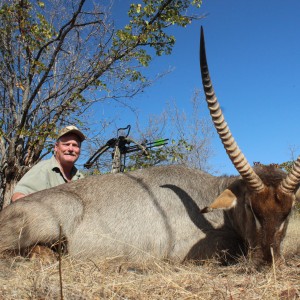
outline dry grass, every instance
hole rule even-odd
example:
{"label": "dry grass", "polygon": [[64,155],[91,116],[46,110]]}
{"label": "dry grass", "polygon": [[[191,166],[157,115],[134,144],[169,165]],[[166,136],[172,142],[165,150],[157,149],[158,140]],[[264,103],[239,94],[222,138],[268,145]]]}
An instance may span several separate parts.
{"label": "dry grass", "polygon": [[[201,266],[190,264],[173,264],[159,261],[146,265],[139,265],[114,259],[103,261],[76,261],[67,256],[62,259],[63,293],[65,299],[173,299],[279,299],[283,300],[300,299],[300,239],[299,234],[300,218],[293,218],[290,224],[287,236],[284,245],[284,253],[287,264],[279,268],[274,266],[259,272],[255,270],[243,258],[238,264],[224,267],[213,261],[207,261]],[[60,299],[59,267],[57,262],[53,263],[43,263],[37,259],[29,261],[23,258],[0,260],[0,299]]]}

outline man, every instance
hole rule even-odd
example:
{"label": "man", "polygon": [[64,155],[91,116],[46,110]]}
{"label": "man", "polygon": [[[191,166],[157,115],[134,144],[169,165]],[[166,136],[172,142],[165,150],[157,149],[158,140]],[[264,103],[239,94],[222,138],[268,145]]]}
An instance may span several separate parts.
{"label": "man", "polygon": [[54,156],[47,160],[42,161],[37,164],[24,175],[16,186],[12,197],[12,201],[15,201],[25,196],[38,191],[56,186],[65,183],[83,178],[83,174],[78,171],[74,165],[80,155],[81,148],[81,144],[85,139],[84,135],[76,126],[67,126],[59,132],[54,148]]}

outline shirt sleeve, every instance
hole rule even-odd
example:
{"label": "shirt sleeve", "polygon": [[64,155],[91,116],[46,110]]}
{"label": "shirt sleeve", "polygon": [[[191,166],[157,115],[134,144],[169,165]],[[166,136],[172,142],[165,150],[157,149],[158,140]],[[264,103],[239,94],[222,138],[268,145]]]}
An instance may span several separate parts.
{"label": "shirt sleeve", "polygon": [[47,172],[46,172],[35,166],[26,173],[21,179],[16,186],[14,190],[14,193],[18,192],[27,195],[50,187]]}

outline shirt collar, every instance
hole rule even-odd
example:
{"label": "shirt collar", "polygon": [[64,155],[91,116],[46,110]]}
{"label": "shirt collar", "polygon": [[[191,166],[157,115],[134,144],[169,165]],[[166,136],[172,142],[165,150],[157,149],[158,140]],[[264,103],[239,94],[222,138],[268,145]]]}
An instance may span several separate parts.
{"label": "shirt collar", "polygon": [[[59,171],[63,177],[63,174],[61,170],[61,167],[58,161],[56,160],[55,155],[53,155],[50,160],[51,162],[51,169],[55,171]],[[77,174],[78,170],[75,166],[73,166],[71,172],[72,179],[76,174]]]}

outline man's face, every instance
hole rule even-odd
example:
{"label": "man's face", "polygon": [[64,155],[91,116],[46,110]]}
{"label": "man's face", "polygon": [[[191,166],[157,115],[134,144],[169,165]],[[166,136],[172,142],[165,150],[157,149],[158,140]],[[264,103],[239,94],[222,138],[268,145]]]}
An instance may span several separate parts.
{"label": "man's face", "polygon": [[72,165],[76,162],[79,157],[80,153],[80,147],[81,145],[80,140],[78,136],[72,133],[64,135],[60,138],[58,142],[55,143],[55,147],[54,148],[56,155],[55,155],[57,160],[58,160],[61,165]]}

